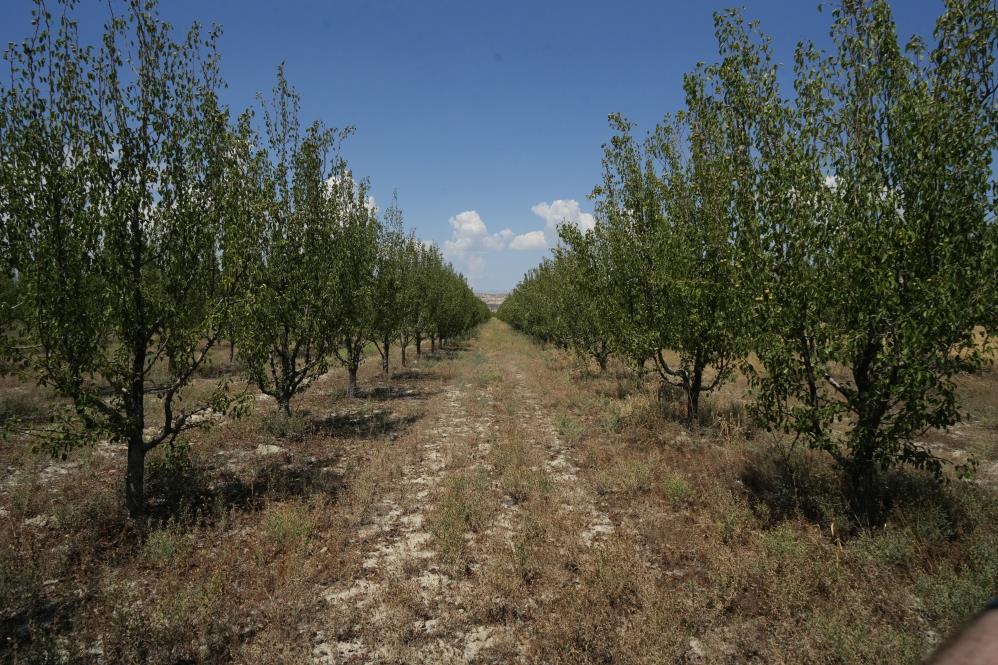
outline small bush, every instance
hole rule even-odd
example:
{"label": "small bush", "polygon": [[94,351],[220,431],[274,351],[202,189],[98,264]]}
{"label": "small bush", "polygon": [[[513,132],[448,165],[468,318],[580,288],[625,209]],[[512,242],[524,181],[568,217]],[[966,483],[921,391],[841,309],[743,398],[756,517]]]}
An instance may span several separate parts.
{"label": "small bush", "polygon": [[300,415],[296,414],[288,415],[278,410],[270,413],[265,417],[263,422],[265,431],[274,437],[287,440],[299,440],[307,434],[311,429],[309,421]]}
{"label": "small bush", "polygon": [[864,558],[872,562],[900,568],[907,568],[913,565],[918,549],[915,537],[909,530],[886,525],[883,529],[870,530],[861,533],[849,543],[849,548]]}
{"label": "small bush", "polygon": [[147,537],[141,551],[141,558],[150,564],[168,567],[173,565],[189,551],[192,539],[185,536],[181,529],[173,524],[168,524],[165,528],[157,529],[151,532]]}
{"label": "small bush", "polygon": [[314,519],[305,506],[289,504],[284,504],[270,508],[263,517],[262,525],[263,531],[268,541],[277,549],[291,549],[300,546],[313,538],[317,527]]}
{"label": "small bush", "polygon": [[562,415],[559,419],[557,425],[558,433],[562,436],[571,439],[577,438],[583,431],[582,426],[568,415]]}
{"label": "small bush", "polygon": [[678,509],[689,501],[691,494],[691,489],[689,484],[682,476],[670,471],[666,471],[663,476],[661,483],[661,487],[664,495],[674,509]]}
{"label": "small bush", "polygon": [[619,412],[615,409],[611,408],[602,417],[600,422],[602,431],[608,434],[616,433],[620,431],[622,423],[622,418]]}

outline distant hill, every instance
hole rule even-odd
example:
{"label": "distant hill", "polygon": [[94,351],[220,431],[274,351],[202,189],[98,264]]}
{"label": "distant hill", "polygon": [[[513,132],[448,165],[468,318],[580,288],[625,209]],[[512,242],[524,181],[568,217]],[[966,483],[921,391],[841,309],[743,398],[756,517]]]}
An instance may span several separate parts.
{"label": "distant hill", "polygon": [[486,293],[476,292],[475,295],[488,305],[489,309],[493,312],[497,311],[499,307],[508,296],[508,293]]}

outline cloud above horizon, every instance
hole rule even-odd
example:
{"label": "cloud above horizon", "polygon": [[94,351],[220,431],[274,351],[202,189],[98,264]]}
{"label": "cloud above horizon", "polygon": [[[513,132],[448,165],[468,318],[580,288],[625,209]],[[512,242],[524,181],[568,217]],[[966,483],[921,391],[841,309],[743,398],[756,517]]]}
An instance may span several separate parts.
{"label": "cloud above horizon", "polygon": [[492,233],[477,210],[466,210],[451,217],[448,221],[451,228],[451,237],[443,242],[443,253],[458,265],[471,280],[484,274],[486,263],[485,254],[506,251],[534,251],[545,250],[558,242],[557,227],[563,224],[572,224],[584,230],[593,228],[595,221],[592,214],[583,212],[577,200],[556,199],[550,202],[540,202],[531,207],[532,212],[545,222],[544,229],[517,234],[508,228]]}
{"label": "cloud above horizon", "polygon": [[518,235],[510,241],[509,246],[510,250],[527,250],[544,249],[548,246],[544,231],[532,231],[524,234]]}
{"label": "cloud above horizon", "polygon": [[532,212],[545,221],[546,231],[550,234],[549,241],[554,241],[557,237],[557,227],[563,224],[572,224],[585,231],[592,229],[596,223],[593,214],[582,212],[579,202],[573,199],[566,200],[558,199],[549,203],[545,202],[538,203],[531,208]]}

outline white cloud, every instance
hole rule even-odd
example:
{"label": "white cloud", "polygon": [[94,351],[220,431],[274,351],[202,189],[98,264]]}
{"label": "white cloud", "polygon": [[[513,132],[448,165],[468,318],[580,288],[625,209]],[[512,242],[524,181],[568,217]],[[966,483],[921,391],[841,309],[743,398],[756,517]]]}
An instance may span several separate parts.
{"label": "white cloud", "polygon": [[489,233],[486,225],[477,211],[472,210],[462,212],[450,218],[449,223],[452,228],[452,237],[444,242],[445,253],[452,256],[462,256],[470,252],[493,251],[500,251],[506,248],[514,237],[514,233],[508,228],[493,234]]}
{"label": "white cloud", "polygon": [[506,249],[515,238],[513,231],[507,228],[495,233],[490,234],[484,221],[477,211],[469,210],[450,217],[449,223],[452,228],[451,238],[443,242],[444,253],[459,265],[463,265],[463,271],[470,280],[480,277],[484,274],[486,261],[483,253],[493,251],[497,252]]}
{"label": "white cloud", "polygon": [[515,236],[509,243],[510,250],[529,250],[542,249],[548,246],[544,231],[532,231],[527,233]]}
{"label": "white cloud", "polygon": [[532,207],[532,211],[546,222],[546,230],[556,237],[558,226],[565,223],[572,224],[585,231],[593,228],[596,223],[592,214],[582,212],[578,201],[557,199],[550,203],[540,202]]}
{"label": "white cloud", "polygon": [[550,202],[540,202],[531,208],[536,215],[545,221],[545,229],[516,234],[508,227],[491,234],[486,223],[476,210],[466,210],[455,215],[448,220],[452,230],[451,237],[443,242],[443,253],[460,266],[471,280],[484,274],[486,261],[485,255],[490,252],[543,250],[557,242],[557,227],[562,224],[572,224],[584,230],[593,228],[595,221],[592,214],[582,212],[578,201],[557,199]]}

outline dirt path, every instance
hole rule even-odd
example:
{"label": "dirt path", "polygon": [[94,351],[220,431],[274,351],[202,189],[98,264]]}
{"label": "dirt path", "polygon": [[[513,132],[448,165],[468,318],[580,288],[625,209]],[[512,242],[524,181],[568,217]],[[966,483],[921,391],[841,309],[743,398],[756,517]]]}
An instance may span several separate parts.
{"label": "dirt path", "polygon": [[[320,632],[313,654],[316,663],[382,662],[505,662],[529,659],[531,623],[544,615],[542,607],[552,594],[548,585],[535,583],[541,569],[551,564],[537,553],[559,551],[566,562],[614,529],[589,489],[578,480],[578,466],[531,386],[524,364],[528,348],[510,347],[510,336],[496,325],[488,326],[457,362],[456,378],[431,402],[427,422],[397,442],[411,454],[396,488],[384,493],[372,520],[357,533],[352,545],[360,550],[358,567],[349,584],[325,590],[323,596],[330,610],[330,630]],[[573,583],[570,565],[564,579],[545,578],[557,587]]]}

